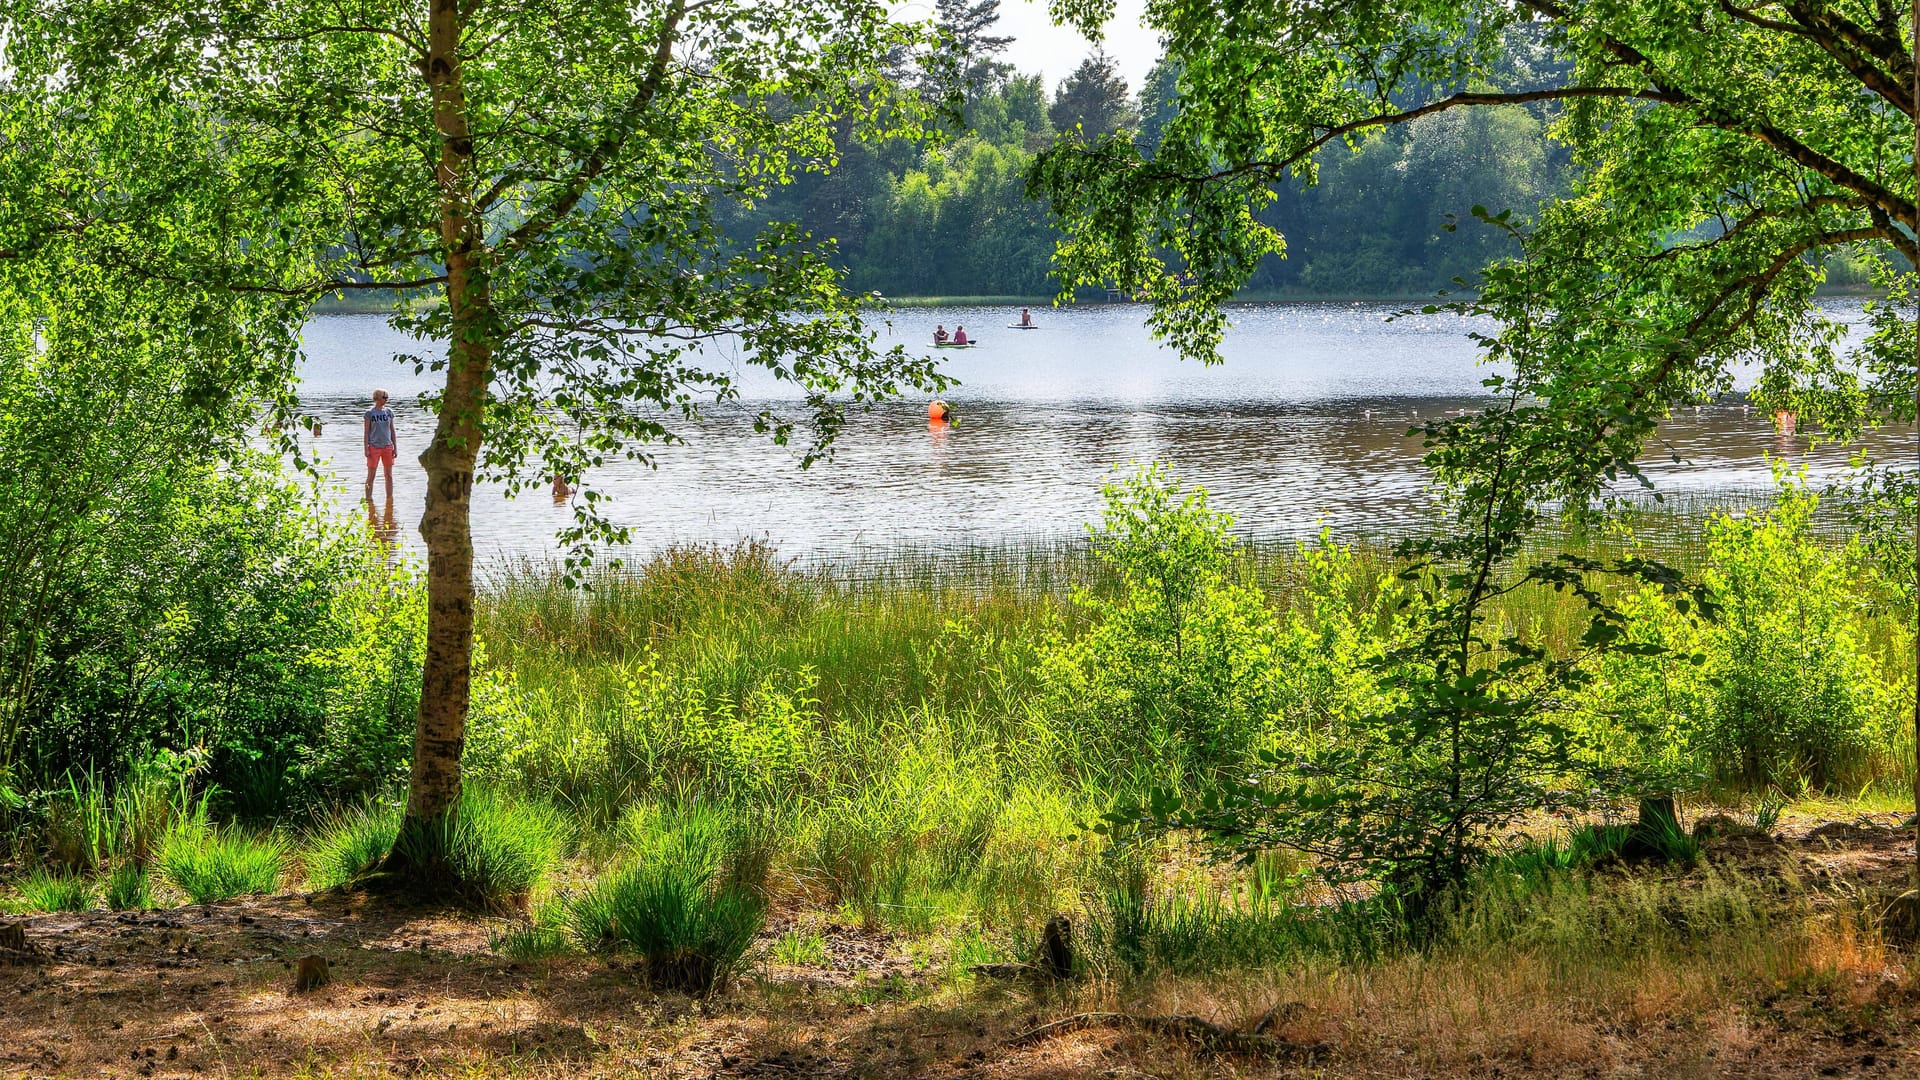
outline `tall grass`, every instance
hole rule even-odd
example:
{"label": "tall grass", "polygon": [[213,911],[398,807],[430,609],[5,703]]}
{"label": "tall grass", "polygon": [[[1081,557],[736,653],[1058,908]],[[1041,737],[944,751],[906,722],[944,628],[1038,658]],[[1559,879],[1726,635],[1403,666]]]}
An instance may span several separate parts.
{"label": "tall grass", "polygon": [[[964,805],[996,799],[1023,783],[1053,789],[1069,804],[1096,803],[1161,780],[1152,759],[1095,760],[1079,755],[1074,732],[1045,710],[1041,659],[1050,642],[1080,636],[1118,585],[1084,540],[1033,542],[892,550],[811,566],[783,559],[765,544],[670,549],[635,569],[599,571],[586,590],[569,589],[549,570],[523,563],[496,570],[477,616],[487,651],[469,755],[476,772],[549,794],[591,828],[606,828],[633,802],[688,790],[752,801],[798,798],[835,806],[885,785],[913,757],[942,754],[967,775]],[[1608,523],[1568,518],[1540,531],[1522,562],[1566,552],[1589,558],[1659,557],[1696,576],[1709,558],[1700,524],[1729,501],[1682,498],[1633,507]],[[1241,542],[1232,555],[1232,575],[1258,589],[1281,618],[1312,619],[1310,544]],[[1579,652],[1589,613],[1572,593],[1532,587],[1506,595],[1493,613],[1503,628],[1561,655]],[[1890,688],[1909,683],[1911,630],[1893,610],[1868,601],[1881,587],[1862,569],[1855,617],[1875,675]],[[1363,614],[1400,568],[1386,541],[1349,546],[1349,604]],[[1865,770],[1896,785],[1911,767],[1911,733],[1893,724],[1880,733]],[[1840,541],[1830,506],[1815,515],[1814,535],[1829,545]],[[1759,493],[1742,493],[1731,501],[1745,512],[1765,508]],[[1094,604],[1069,603],[1076,590],[1097,599]],[[1622,587],[1602,581],[1602,592],[1619,597]]]}
{"label": "tall grass", "polygon": [[373,871],[391,850],[400,830],[403,808],[397,803],[372,802],[350,810],[336,812],[323,819],[308,837],[302,856],[307,888],[314,890],[323,890],[346,885]]}

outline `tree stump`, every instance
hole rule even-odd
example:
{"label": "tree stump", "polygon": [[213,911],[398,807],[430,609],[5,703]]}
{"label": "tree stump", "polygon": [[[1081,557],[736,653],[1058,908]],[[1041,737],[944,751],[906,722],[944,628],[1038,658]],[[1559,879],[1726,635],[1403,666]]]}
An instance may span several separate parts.
{"label": "tree stump", "polygon": [[1063,981],[1073,977],[1073,964],[1071,924],[1065,915],[1054,915],[1045,925],[1039,966],[1048,976],[1057,981]]}
{"label": "tree stump", "polygon": [[306,992],[319,988],[330,981],[329,965],[325,957],[320,955],[308,955],[299,958],[296,969],[295,986],[296,992]]}
{"label": "tree stump", "polygon": [[1884,940],[1898,949],[1912,949],[1920,940],[1920,889],[1910,889],[1891,899],[1882,913],[1880,922]]}
{"label": "tree stump", "polygon": [[1629,831],[1620,855],[1629,859],[1655,859],[1663,857],[1666,850],[1665,840],[1682,834],[1674,798],[1670,795],[1643,797],[1639,802],[1638,819]]}
{"label": "tree stump", "polygon": [[34,950],[27,941],[24,923],[0,923],[0,962],[15,959],[23,959],[34,954]]}

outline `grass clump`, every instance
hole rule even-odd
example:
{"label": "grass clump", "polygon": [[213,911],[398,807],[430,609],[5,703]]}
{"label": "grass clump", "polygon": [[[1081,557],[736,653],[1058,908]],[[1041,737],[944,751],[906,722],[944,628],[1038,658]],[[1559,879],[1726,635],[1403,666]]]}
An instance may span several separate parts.
{"label": "grass clump", "polygon": [[569,919],[574,937],[590,950],[636,953],[651,984],[698,994],[710,993],[725,986],[765,921],[766,903],[762,890],[769,855],[760,830],[737,813],[695,804],[669,811],[641,805],[624,816],[619,829],[629,849],[625,860],[570,903]]}
{"label": "grass clump", "polygon": [[534,910],[531,918],[508,923],[489,934],[489,948],[495,953],[517,961],[541,960],[565,954],[573,948],[565,929],[567,907],[563,900],[551,898]]}
{"label": "grass clump", "polygon": [[160,842],[155,859],[164,877],[195,903],[212,903],[237,896],[270,894],[277,888],[288,848],[277,836],[258,837],[234,828],[216,828],[197,815],[169,831]]}
{"label": "grass clump", "polygon": [[775,962],[795,966],[823,966],[829,959],[824,940],[820,934],[793,929],[786,932],[774,942],[770,955]]}
{"label": "grass clump", "polygon": [[116,867],[106,880],[105,897],[109,909],[116,911],[145,910],[154,906],[151,885],[148,874],[143,867],[133,862],[126,862]]}
{"label": "grass clump", "polygon": [[337,814],[324,821],[309,838],[303,857],[307,887],[316,891],[347,885],[376,869],[393,846],[400,829],[403,810],[398,804],[370,803],[355,810]]}
{"label": "grass clump", "polygon": [[[544,801],[509,797],[482,783],[464,784],[455,812],[414,832],[400,831],[394,843],[413,866],[448,875],[458,897],[474,907],[497,910],[521,906],[565,854],[570,830],[564,816]],[[369,834],[358,839],[362,853],[374,838]]]}
{"label": "grass clump", "polygon": [[19,888],[25,910],[36,912],[74,912],[87,910],[92,904],[92,889],[86,878],[82,875],[43,869],[34,870],[21,881]]}

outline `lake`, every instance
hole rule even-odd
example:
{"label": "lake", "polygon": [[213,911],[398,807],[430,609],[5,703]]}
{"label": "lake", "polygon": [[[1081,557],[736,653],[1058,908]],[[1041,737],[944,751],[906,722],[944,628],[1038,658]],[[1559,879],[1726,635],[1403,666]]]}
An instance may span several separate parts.
{"label": "lake", "polygon": [[[781,448],[751,429],[752,416],[767,402],[793,402],[794,391],[751,367],[739,370],[744,401],[713,408],[680,445],[657,448],[657,469],[623,462],[587,479],[613,499],[611,516],[632,528],[634,557],[673,543],[767,538],[788,555],[812,561],[873,550],[1077,535],[1098,515],[1100,482],[1132,462],[1166,461],[1183,480],[1200,485],[1253,536],[1386,534],[1430,519],[1431,507],[1412,422],[1482,405],[1487,368],[1479,364],[1468,321],[1449,313],[1393,318],[1406,304],[1297,303],[1238,306],[1218,367],[1186,363],[1153,342],[1143,327],[1144,307],[1122,304],[1035,310],[1039,330],[1012,330],[1019,308],[916,308],[891,315],[894,340],[922,347],[936,324],[966,325],[981,347],[938,354],[960,385],[945,394],[959,421],[947,430],[930,430],[921,396],[850,416],[834,458],[802,471],[799,448]],[[354,512],[364,476],[359,418],[375,385],[393,391],[401,451],[393,512],[403,538],[417,549],[424,484],[415,460],[433,424],[416,400],[437,381],[391,361],[394,354],[420,348],[375,316],[322,316],[307,324],[301,389],[304,406],[327,422],[314,444],[342,512]],[[1827,477],[1845,466],[1848,450],[1777,436],[1767,416],[1732,402],[1692,409],[1668,423],[1644,466],[1663,492],[1684,493],[1770,485],[1769,454]],[[539,489],[512,500],[485,484],[476,492],[473,525],[480,556],[548,558],[571,512]],[[1866,447],[1877,458],[1913,458],[1911,431],[1876,435]],[[722,350],[716,362],[742,368]]]}

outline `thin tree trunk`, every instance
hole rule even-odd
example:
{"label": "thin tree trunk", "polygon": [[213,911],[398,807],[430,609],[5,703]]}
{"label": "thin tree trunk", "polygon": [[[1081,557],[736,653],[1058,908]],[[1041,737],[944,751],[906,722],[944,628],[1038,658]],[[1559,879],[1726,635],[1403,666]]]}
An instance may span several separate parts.
{"label": "thin tree trunk", "polygon": [[419,528],[428,551],[428,618],[422,689],[417,715],[406,819],[389,866],[431,876],[435,868],[418,864],[406,849],[427,850],[407,843],[455,809],[461,786],[461,759],[470,694],[474,600],[470,502],[473,478],[484,431],[484,409],[494,334],[480,226],[470,203],[473,147],[461,77],[459,0],[434,0],[429,25],[429,55],[424,75],[431,93],[441,145],[437,174],[442,211],[441,234],[447,273],[446,297],[452,329],[446,385],[433,441],[419,458],[427,476],[426,509]]}
{"label": "thin tree trunk", "polygon": [[[1914,776],[1916,853],[1913,869],[1914,886],[1920,890],[1920,619],[1916,619],[1915,658],[1916,688],[1914,726],[1916,759]],[[1920,0],[1913,0],[1910,39],[1914,61],[1914,102],[1920,102]],[[1920,441],[1920,306],[1916,306],[1915,409],[1916,439]],[[1915,173],[1915,197],[1920,201],[1920,109],[1916,109],[1912,162]],[[1916,498],[1915,532],[1916,548],[1916,596],[1920,598],[1920,498]],[[1920,288],[1916,288],[1916,304],[1920,305]],[[1920,496],[1920,479],[1917,479],[1916,494]],[[1920,459],[1915,464],[1920,469]]]}

